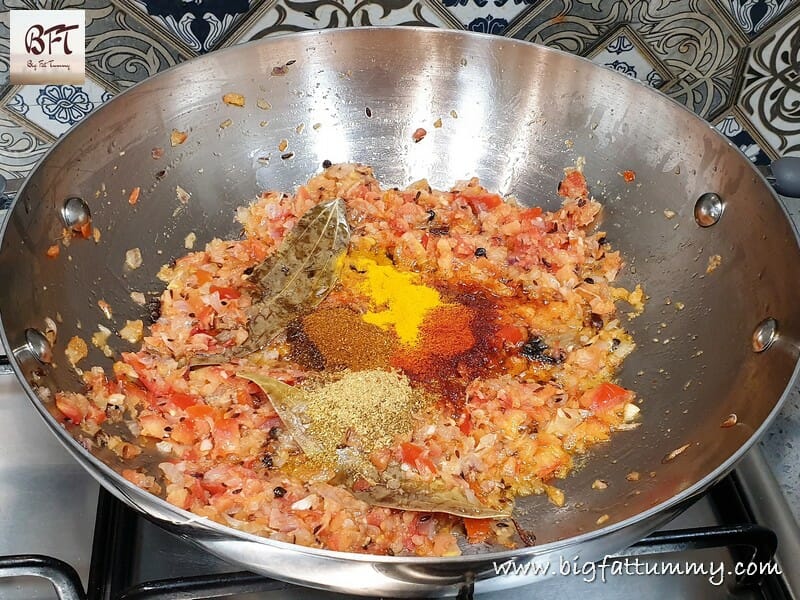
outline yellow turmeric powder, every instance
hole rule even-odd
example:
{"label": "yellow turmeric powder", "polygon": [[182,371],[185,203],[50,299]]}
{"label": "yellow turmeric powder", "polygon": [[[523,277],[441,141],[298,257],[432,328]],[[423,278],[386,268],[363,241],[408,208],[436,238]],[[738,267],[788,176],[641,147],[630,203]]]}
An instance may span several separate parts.
{"label": "yellow turmeric powder", "polygon": [[392,325],[401,343],[412,346],[418,339],[419,331],[425,317],[430,310],[442,304],[440,295],[438,291],[419,282],[419,277],[416,273],[398,271],[392,264],[379,264],[373,256],[358,253],[342,258],[342,283],[367,295],[372,300],[373,309],[362,316],[364,321],[387,330]]}

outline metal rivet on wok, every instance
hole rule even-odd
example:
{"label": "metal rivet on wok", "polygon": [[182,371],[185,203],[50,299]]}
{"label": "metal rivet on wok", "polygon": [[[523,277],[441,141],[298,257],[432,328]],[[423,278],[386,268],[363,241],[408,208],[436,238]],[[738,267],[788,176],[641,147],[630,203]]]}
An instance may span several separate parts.
{"label": "metal rivet on wok", "polygon": [[724,206],[721,197],[715,193],[704,193],[698,199],[694,208],[694,214],[696,222],[702,227],[709,227],[717,223],[722,215]]}
{"label": "metal rivet on wok", "polygon": [[[24,349],[38,361],[44,364],[52,362],[53,355],[52,348],[50,343],[43,333],[35,329],[30,328],[25,330],[25,344]],[[19,359],[19,349],[15,353]]]}
{"label": "metal rivet on wok", "polygon": [[65,200],[61,212],[62,219],[66,227],[70,229],[79,229],[91,221],[91,214],[88,206],[83,199],[76,197],[70,197]]}
{"label": "metal rivet on wok", "polygon": [[777,338],[778,334],[778,325],[776,320],[772,318],[767,318],[757,325],[754,331],[752,339],[752,347],[754,351],[759,353],[768,349]]}

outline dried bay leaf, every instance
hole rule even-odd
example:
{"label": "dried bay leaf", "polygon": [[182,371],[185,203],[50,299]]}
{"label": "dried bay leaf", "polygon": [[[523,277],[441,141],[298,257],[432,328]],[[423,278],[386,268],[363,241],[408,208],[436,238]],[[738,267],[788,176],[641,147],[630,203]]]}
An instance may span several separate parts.
{"label": "dried bay leaf", "polygon": [[355,497],[373,505],[403,510],[423,512],[437,512],[470,518],[507,518],[513,513],[513,504],[497,509],[482,504],[474,500],[469,500],[462,491],[455,487],[448,489],[413,489],[409,484],[396,489],[392,489],[380,483],[364,491],[353,492]]}
{"label": "dried bay leaf", "polygon": [[250,336],[245,345],[259,344],[251,352],[264,346],[300,312],[309,310],[319,304],[331,289],[338,278],[337,265],[340,257],[347,249],[350,239],[350,229],[346,219],[345,203],[341,198],[316,205],[304,214],[275,253],[254,269],[250,279],[258,284],[262,297],[251,307],[249,327]]}
{"label": "dried bay leaf", "polygon": [[[511,515],[513,508],[512,502],[501,508],[494,508],[482,504],[475,499],[470,499],[456,484],[449,486],[442,478],[433,482],[403,481],[399,478],[401,473],[399,469],[392,473],[379,473],[364,453],[355,448],[326,448],[324,442],[313,437],[308,430],[313,420],[305,413],[304,391],[273,378],[256,373],[241,371],[236,375],[256,383],[269,397],[272,404],[287,430],[303,451],[309,458],[322,457],[332,454],[337,457],[337,468],[348,475],[351,483],[356,479],[365,480],[371,484],[370,488],[353,493],[356,497],[373,505],[411,511],[448,513],[457,516],[473,518],[503,518]],[[398,483],[389,487],[388,476],[397,477],[393,481]]]}
{"label": "dried bay leaf", "polygon": [[192,366],[219,364],[251,354],[263,348],[295,318],[300,314],[316,307],[325,297],[337,281],[339,259],[349,246],[350,230],[346,217],[346,208],[343,199],[336,199],[315,205],[300,218],[275,252],[254,269],[249,278],[256,286],[258,295],[248,312],[248,339],[241,345],[228,349],[221,354],[210,356],[199,355],[190,361]]}
{"label": "dried bay leaf", "polygon": [[287,430],[307,456],[313,456],[322,454],[324,450],[322,444],[307,433],[307,428],[309,420],[304,413],[303,391],[273,378],[253,372],[236,372],[237,376],[248,380],[259,386],[268,396],[274,408]]}

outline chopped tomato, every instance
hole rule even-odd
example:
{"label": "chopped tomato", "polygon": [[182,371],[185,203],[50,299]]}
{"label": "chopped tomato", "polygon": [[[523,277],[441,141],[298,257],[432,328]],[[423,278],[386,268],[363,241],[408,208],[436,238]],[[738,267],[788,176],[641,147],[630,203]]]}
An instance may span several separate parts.
{"label": "chopped tomato", "polygon": [[488,211],[502,204],[503,200],[498,195],[486,193],[488,194],[476,195],[463,195],[458,197],[458,200],[463,200],[469,205],[474,213],[476,213]]}
{"label": "chopped tomato", "polygon": [[86,222],[80,227],[79,231],[81,235],[84,239],[88,239],[92,237],[92,227],[91,222]]}
{"label": "chopped tomato", "polygon": [[213,285],[210,288],[210,293],[218,293],[221,300],[236,299],[240,297],[239,291],[234,288],[230,287],[221,287]]}
{"label": "chopped tomato", "polygon": [[196,317],[199,327],[199,331],[193,331],[194,334],[200,331],[206,331],[210,329],[212,324],[215,313],[214,309],[210,306],[205,306],[197,313]]}
{"label": "chopped tomato", "polygon": [[308,190],[307,186],[301,186],[297,191],[295,198],[296,198],[296,201],[305,202],[311,199],[312,197]]}
{"label": "chopped tomato", "polygon": [[55,258],[59,256],[60,252],[60,248],[58,245],[54,244],[49,247],[46,252],[46,256],[50,258]]}
{"label": "chopped tomato", "polygon": [[186,420],[177,423],[172,426],[172,430],[170,434],[172,440],[180,444],[189,445],[194,443],[196,439],[196,433],[191,421]]}
{"label": "chopped tomato", "polygon": [[209,482],[204,480],[200,480],[200,486],[205,490],[209,492],[212,496],[225,493],[227,491],[227,487],[223,483],[213,482]]}
{"label": "chopped tomato", "polygon": [[196,404],[198,400],[193,396],[188,394],[182,393],[174,393],[170,395],[170,401],[176,406],[182,409],[185,409]]}
{"label": "chopped tomato", "polygon": [[469,435],[472,430],[472,423],[470,414],[465,412],[461,416],[459,420],[459,428],[461,432],[465,435]]}
{"label": "chopped tomato", "polygon": [[169,386],[164,379],[157,374],[154,370],[148,370],[142,361],[133,353],[123,353],[123,360],[132,367],[136,372],[142,385],[150,392],[158,396],[167,396],[169,392]]}
{"label": "chopped tomato", "polygon": [[237,452],[240,438],[239,424],[237,420],[224,418],[215,421],[212,433],[216,448],[220,451],[226,453]]}
{"label": "chopped tomato", "polygon": [[380,471],[386,470],[391,458],[391,452],[387,449],[382,450],[376,450],[371,453],[369,457],[370,462]]}
{"label": "chopped tomato", "polygon": [[520,220],[532,220],[542,215],[543,211],[541,207],[533,207],[523,211],[520,215]]}
{"label": "chopped tomato", "polygon": [[634,181],[636,176],[635,172],[630,170],[626,170],[621,173],[621,175],[626,183],[630,183]]}
{"label": "chopped tomato", "polygon": [[130,382],[126,381],[122,385],[122,391],[135,406],[146,406],[155,407],[157,403],[157,399],[154,395]]}
{"label": "chopped tomato", "polygon": [[479,543],[485,541],[489,536],[491,532],[490,526],[492,521],[491,519],[482,519],[464,518],[464,524],[469,543]]}
{"label": "chopped tomato", "polygon": [[604,382],[597,388],[592,397],[591,405],[593,409],[600,409],[602,410],[610,408],[622,403],[628,398],[629,392],[625,389],[612,383]]}
{"label": "chopped tomato", "polygon": [[213,407],[203,404],[197,404],[187,407],[185,410],[190,417],[196,419],[210,417],[214,415],[215,411]]}
{"label": "chopped tomato", "polygon": [[505,325],[498,330],[497,337],[502,341],[514,345],[526,340],[525,330],[521,327],[510,325]]}
{"label": "chopped tomato", "polygon": [[412,443],[403,443],[401,446],[401,460],[405,463],[415,467],[418,471],[423,467],[428,469],[431,473],[435,473],[437,471],[435,466],[428,457],[423,457],[424,449],[417,445]]}
{"label": "chopped tomato", "polygon": [[563,197],[571,199],[576,199],[583,198],[588,196],[588,187],[585,178],[581,172],[576,170],[571,170],[560,183],[558,187],[558,193]]}
{"label": "chopped tomato", "polygon": [[89,413],[86,417],[87,421],[92,421],[99,425],[103,423],[108,418],[104,410],[98,407],[93,404],[89,404]]}
{"label": "chopped tomato", "polygon": [[362,476],[354,481],[352,488],[355,491],[365,491],[371,488],[372,484]]}
{"label": "chopped tomato", "polygon": [[166,433],[165,429],[168,425],[167,420],[160,416],[156,415],[144,415],[139,417],[139,422],[141,426],[141,435],[149,437],[160,438],[158,439],[164,438]]}
{"label": "chopped tomato", "polygon": [[207,271],[203,269],[196,269],[194,272],[198,287],[206,283],[211,282],[213,278],[212,274]]}
{"label": "chopped tomato", "polygon": [[72,423],[77,424],[81,423],[89,411],[89,404],[85,397],[75,394],[61,394],[56,396],[56,406]]}

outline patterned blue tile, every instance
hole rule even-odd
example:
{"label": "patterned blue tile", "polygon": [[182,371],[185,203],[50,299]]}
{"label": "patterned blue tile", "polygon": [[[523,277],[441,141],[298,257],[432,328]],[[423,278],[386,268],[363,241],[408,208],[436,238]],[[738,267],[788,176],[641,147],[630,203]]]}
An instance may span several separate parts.
{"label": "patterned blue tile", "polygon": [[508,21],[504,18],[493,17],[490,13],[486,17],[478,17],[470,21],[467,25],[467,29],[471,31],[497,35],[502,35],[508,25]]}
{"label": "patterned blue tile", "polygon": [[792,0],[722,0],[722,4],[730,11],[737,23],[748,36],[753,37],[778,18],[796,2]]}
{"label": "patterned blue tile", "polygon": [[593,62],[622,73],[631,78],[639,80],[653,87],[658,88],[662,86],[669,75],[663,67],[655,65],[656,61],[642,50],[643,45],[634,32],[627,27],[623,28],[612,35],[607,43],[600,46],[590,58]]}
{"label": "patterned blue tile", "polygon": [[88,77],[83,85],[31,85],[19,86],[17,91],[5,104],[6,109],[19,115],[32,122],[55,137],[59,136],[97,107],[112,97],[112,93]]}
{"label": "patterned blue tile", "polygon": [[528,7],[541,2],[541,0],[442,0],[442,4],[467,30],[502,35],[510,22]]}
{"label": "patterned blue tile", "polygon": [[196,53],[208,52],[219,45],[231,29],[251,9],[251,1],[247,0],[132,0],[133,5],[137,7],[155,23],[166,29],[191,50]]}

